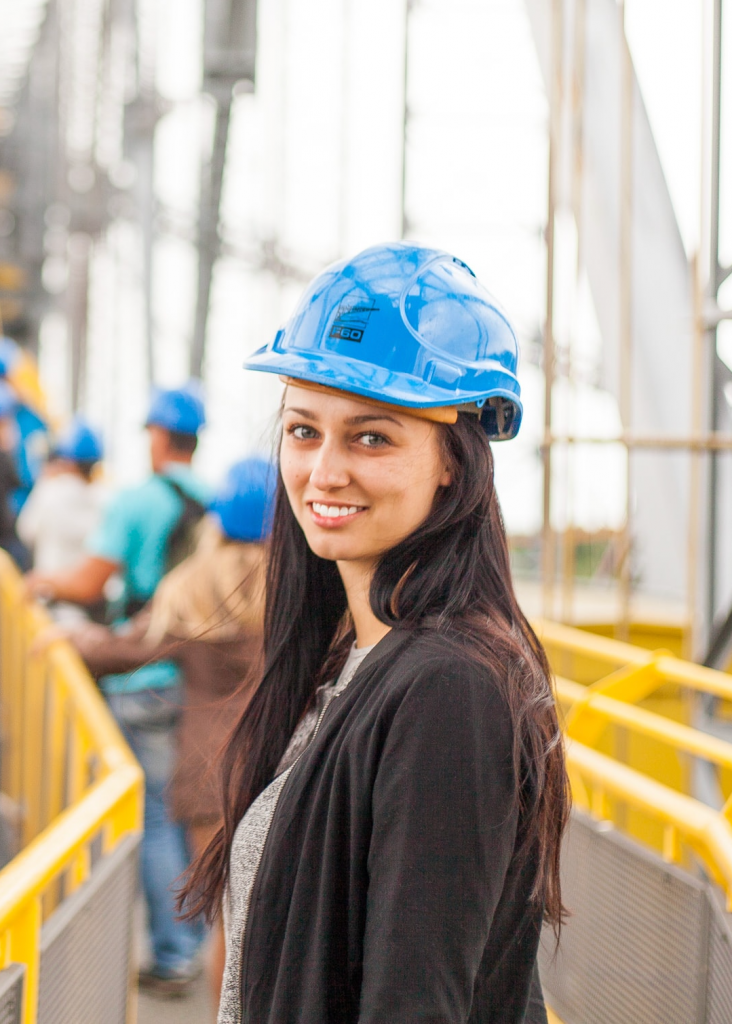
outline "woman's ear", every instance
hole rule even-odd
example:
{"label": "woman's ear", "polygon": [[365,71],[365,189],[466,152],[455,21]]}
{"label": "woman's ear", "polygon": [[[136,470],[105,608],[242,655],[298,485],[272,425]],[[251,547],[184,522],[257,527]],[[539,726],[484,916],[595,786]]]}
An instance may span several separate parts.
{"label": "woman's ear", "polygon": [[446,467],[445,467],[440,478],[439,483],[439,487],[448,487],[452,484],[453,480],[453,476],[451,471]]}

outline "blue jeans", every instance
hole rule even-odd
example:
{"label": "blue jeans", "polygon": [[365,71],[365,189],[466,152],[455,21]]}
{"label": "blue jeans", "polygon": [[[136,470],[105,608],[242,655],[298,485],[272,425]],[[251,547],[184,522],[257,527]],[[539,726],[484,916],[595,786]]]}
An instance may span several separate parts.
{"label": "blue jeans", "polygon": [[143,888],[148,908],[155,968],[163,971],[183,969],[192,961],[202,940],[202,929],[189,922],[176,920],[174,885],[189,864],[184,828],[171,820],[166,806],[165,791],[173,770],[175,751],[174,731],[179,712],[180,692],[178,686],[164,689],[109,694],[107,698],[110,708],[126,739],[144,771],[146,784],[143,840],[141,850],[141,868]]}

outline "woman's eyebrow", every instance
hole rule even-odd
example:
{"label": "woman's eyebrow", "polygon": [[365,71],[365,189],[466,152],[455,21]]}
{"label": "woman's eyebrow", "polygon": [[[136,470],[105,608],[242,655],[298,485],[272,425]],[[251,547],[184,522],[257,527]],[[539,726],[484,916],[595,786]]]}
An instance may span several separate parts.
{"label": "woman's eyebrow", "polygon": [[[356,426],[368,423],[386,420],[400,427],[405,426],[399,420],[385,413],[374,413],[370,414],[364,414],[347,418],[343,422],[349,426]],[[297,407],[286,406],[282,412],[289,412],[315,421],[319,420],[317,414],[311,410]]]}
{"label": "woman's eyebrow", "polygon": [[283,412],[291,412],[298,415],[315,420],[319,419],[313,411],[295,407],[288,406],[284,408]]}
{"label": "woman's eyebrow", "polygon": [[403,428],[403,423],[388,414],[381,414],[367,414],[351,417],[345,420],[345,423],[350,426],[360,425],[365,423],[386,420]]}

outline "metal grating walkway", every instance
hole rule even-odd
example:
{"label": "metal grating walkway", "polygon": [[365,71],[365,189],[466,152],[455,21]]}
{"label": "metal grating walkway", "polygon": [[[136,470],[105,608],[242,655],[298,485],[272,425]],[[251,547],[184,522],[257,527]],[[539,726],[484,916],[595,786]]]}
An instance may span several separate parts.
{"label": "metal grating walkway", "polygon": [[205,976],[199,976],[190,997],[183,999],[162,1000],[146,993],[139,992],[137,1024],[213,1024],[215,1016],[208,993]]}

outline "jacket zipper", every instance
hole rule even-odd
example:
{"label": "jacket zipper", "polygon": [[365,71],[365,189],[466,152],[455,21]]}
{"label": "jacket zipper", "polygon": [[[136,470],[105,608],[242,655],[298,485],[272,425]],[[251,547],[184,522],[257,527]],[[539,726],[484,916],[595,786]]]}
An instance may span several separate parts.
{"label": "jacket zipper", "polygon": [[[347,683],[338,693],[334,693],[325,704],[318,718],[312,735],[306,746],[289,768],[282,774],[286,777],[275,802],[265,834],[259,858],[243,913],[242,929],[244,934],[244,944],[242,949],[238,990],[242,992],[242,983],[245,972],[245,964],[249,946],[248,939],[249,933],[247,927],[251,903],[257,880],[259,871],[278,805],[290,775],[307,749],[315,740],[324,716],[334,700],[346,690],[352,680]],[[243,1021],[244,1007],[244,998],[242,993],[240,1022]]]}

